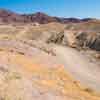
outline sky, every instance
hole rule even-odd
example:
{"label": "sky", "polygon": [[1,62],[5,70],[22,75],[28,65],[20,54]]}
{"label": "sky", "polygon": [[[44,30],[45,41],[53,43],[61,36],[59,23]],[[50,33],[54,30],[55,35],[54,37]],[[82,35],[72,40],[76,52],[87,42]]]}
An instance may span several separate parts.
{"label": "sky", "polygon": [[70,17],[85,18],[89,17],[96,18],[100,18],[100,0],[0,0],[0,8],[5,9],[6,9],[19,13],[28,13],[43,12],[48,14],[52,16],[66,17]]}

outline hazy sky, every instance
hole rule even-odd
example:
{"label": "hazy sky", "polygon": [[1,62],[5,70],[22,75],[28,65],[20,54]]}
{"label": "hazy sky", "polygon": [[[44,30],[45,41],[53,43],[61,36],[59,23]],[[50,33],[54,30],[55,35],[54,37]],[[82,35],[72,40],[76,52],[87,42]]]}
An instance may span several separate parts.
{"label": "hazy sky", "polygon": [[33,13],[37,12],[41,11],[39,12],[44,12],[50,15],[56,16],[69,17],[78,17],[82,18],[87,17],[93,17],[100,18],[100,0],[0,0],[0,8],[8,9],[14,11],[18,12],[19,13]]}

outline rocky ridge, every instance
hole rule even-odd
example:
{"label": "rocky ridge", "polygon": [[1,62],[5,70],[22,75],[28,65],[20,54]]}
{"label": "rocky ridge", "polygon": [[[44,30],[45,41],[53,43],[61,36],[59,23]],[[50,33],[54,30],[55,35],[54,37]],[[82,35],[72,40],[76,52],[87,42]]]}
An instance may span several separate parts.
{"label": "rocky ridge", "polygon": [[64,18],[56,17],[48,16],[48,15],[41,12],[38,12],[34,14],[21,14],[15,13],[11,11],[3,9],[0,9],[0,22],[7,23],[33,23],[46,24],[52,22],[65,23],[65,24],[68,23],[74,23],[87,22],[95,19],[89,18],[84,19],[72,18]]}

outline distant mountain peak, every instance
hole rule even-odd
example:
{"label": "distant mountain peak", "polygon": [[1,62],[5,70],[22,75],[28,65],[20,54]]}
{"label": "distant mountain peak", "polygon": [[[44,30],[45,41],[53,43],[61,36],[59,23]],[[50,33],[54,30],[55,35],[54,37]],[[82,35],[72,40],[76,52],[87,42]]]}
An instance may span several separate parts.
{"label": "distant mountain peak", "polygon": [[44,16],[48,16],[48,15],[42,12],[37,12],[33,14],[37,15],[40,16],[40,15]]}

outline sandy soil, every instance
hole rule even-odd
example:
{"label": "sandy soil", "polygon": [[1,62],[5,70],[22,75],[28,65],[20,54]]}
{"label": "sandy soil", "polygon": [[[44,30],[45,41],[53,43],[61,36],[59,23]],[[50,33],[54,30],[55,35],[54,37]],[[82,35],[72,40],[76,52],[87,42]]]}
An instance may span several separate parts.
{"label": "sandy soil", "polygon": [[[25,44],[15,41],[17,42],[11,41],[1,41],[0,44],[0,99],[3,100],[100,100],[100,98],[99,94],[96,93],[91,90],[91,89],[81,86],[79,82],[78,82],[74,79],[71,76],[67,71],[69,67],[66,67],[69,65],[72,68],[75,64],[76,66],[75,62],[70,64],[69,63],[64,63],[67,61],[72,60],[70,56],[71,55],[73,55],[73,57],[76,53],[76,51],[71,50],[68,48],[58,47],[58,46],[54,48],[54,49],[58,56],[55,57],[40,50],[36,48],[28,46],[29,45]],[[57,63],[59,60],[58,59],[62,60],[57,65]],[[66,58],[65,51],[68,56],[68,58]],[[80,58],[79,54],[75,57]],[[80,65],[84,64],[82,62],[78,64]],[[83,74],[88,74],[86,73],[83,70]],[[80,72],[81,72],[79,69],[79,75],[81,75]],[[67,66],[63,66],[64,64],[68,65]],[[75,60],[74,56],[73,59],[74,60]],[[56,58],[57,62],[55,60]],[[62,62],[63,60],[63,63],[60,63]]]}

